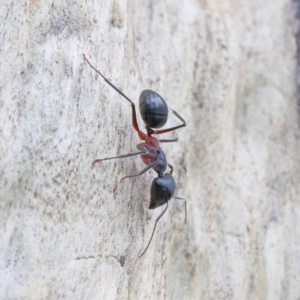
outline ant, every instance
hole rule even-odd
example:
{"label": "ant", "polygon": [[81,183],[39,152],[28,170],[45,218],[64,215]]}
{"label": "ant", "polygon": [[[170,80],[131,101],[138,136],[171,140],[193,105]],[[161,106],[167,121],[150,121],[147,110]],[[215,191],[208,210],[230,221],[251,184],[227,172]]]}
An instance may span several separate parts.
{"label": "ant", "polygon": [[[139,152],[131,153],[114,157],[93,160],[93,164],[106,160],[121,158],[125,158],[133,156],[141,155],[143,162],[148,166],[136,174],[125,176],[119,181],[122,181],[126,178],[140,176],[152,168],[157,172],[158,176],[157,178],[153,179],[150,191],[151,199],[149,209],[154,209],[162,205],[166,204],[164,211],[159,215],[155,222],[155,225],[150,239],[147,246],[139,258],[145,254],[151,242],[158,222],[168,209],[168,201],[174,198],[182,200],[186,200],[184,198],[174,197],[176,186],[175,180],[172,175],[173,171],[172,165],[168,164],[164,153],[160,147],[159,142],[174,142],[178,141],[178,138],[172,139],[158,139],[152,136],[153,134],[157,135],[175,130],[187,125],[185,121],[176,111],[170,109],[174,114],[178,118],[184,123],[180,125],[166,129],[156,130],[152,128],[161,128],[166,124],[168,117],[168,106],[162,97],[157,93],[151,90],[145,90],[141,92],[139,100],[139,108],[141,116],[146,126],[147,135],[140,130],[137,122],[135,104],[121,91],[116,87],[90,63],[84,54],[82,54],[84,59],[92,69],[98,73],[109,85],[128,101],[130,102],[132,109],[132,121],[133,127],[137,132],[142,142],[137,145]],[[170,168],[170,172],[166,173],[168,167]],[[186,210],[186,202],[185,204],[185,212]]]}

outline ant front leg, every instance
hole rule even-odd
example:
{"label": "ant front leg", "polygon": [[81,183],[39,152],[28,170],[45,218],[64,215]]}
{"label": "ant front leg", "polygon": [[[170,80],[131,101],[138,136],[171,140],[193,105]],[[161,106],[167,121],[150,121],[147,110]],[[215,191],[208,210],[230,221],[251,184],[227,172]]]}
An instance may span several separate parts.
{"label": "ant front leg", "polygon": [[[154,161],[148,165],[148,166],[138,173],[133,175],[129,175],[122,178],[121,178],[120,182],[124,181],[123,180],[127,178],[136,177],[141,175],[148,171],[150,169],[156,166],[159,162],[159,160],[156,160]],[[143,154],[146,155],[148,154]]]}
{"label": "ant front leg", "polygon": [[177,117],[183,122],[183,124],[173,127],[165,129],[160,130],[156,130],[155,129],[154,134],[160,134],[172,131],[186,126],[186,123],[184,119],[174,110],[170,109],[175,115]]}
{"label": "ant front leg", "polygon": [[168,164],[168,165],[170,169],[170,174],[174,173],[173,172],[173,166],[170,164]]}
{"label": "ant front leg", "polygon": [[88,60],[84,54],[82,54],[82,55],[84,59],[92,69],[98,73],[108,84],[122,96],[128,101],[130,102],[132,109],[132,124],[134,128],[138,133],[139,136],[141,140],[145,140],[146,138],[146,134],[145,134],[141,131],[140,130],[137,122],[135,105],[123,92],[114,85],[99,71],[93,66],[91,64]]}

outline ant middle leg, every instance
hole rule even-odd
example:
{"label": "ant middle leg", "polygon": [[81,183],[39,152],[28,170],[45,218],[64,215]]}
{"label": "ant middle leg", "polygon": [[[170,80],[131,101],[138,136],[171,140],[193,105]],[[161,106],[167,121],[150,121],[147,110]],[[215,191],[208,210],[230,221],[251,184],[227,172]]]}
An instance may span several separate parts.
{"label": "ant middle leg", "polygon": [[178,136],[177,138],[171,139],[159,139],[159,142],[163,143],[164,142],[177,142],[178,140]]}
{"label": "ant middle leg", "polygon": [[148,151],[145,150],[143,151],[133,153],[129,153],[127,154],[114,157],[99,159],[94,160],[92,164],[93,166],[96,163],[106,160],[117,159],[121,158],[125,158],[138,155],[144,154]]}

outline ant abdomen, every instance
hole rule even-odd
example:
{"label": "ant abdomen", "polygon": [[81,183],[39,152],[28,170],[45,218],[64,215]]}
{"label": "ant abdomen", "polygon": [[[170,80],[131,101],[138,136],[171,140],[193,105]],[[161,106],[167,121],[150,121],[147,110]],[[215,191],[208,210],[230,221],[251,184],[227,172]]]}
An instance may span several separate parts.
{"label": "ant abdomen", "polygon": [[139,100],[139,107],[141,116],[146,126],[148,126],[151,128],[159,128],[163,127],[166,123],[168,118],[168,107],[166,103],[161,96],[157,93],[151,90],[145,90],[141,92]]}

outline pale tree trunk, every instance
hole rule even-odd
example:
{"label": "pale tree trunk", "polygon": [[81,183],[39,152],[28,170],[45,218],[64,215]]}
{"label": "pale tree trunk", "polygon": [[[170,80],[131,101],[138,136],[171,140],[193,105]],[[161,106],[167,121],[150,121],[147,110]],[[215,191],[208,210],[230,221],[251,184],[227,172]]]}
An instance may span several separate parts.
{"label": "pale tree trunk", "polygon": [[[1,7],[0,130],[1,134],[0,191],[0,299],[300,299],[300,168],[296,73],[297,61],[297,46],[292,2],[286,0],[132,1],[7,1]],[[142,89],[153,89],[163,96],[170,107],[176,110],[187,122],[187,127],[163,136],[180,139],[177,143],[161,144],[169,162],[174,166],[174,177],[177,183],[176,195],[187,199],[187,221],[185,225],[184,201],[170,200],[169,209],[159,223],[151,245],[143,258],[137,259],[149,240],[155,220],[165,207],[148,211],[151,181],[156,175],[154,171],[120,183],[120,178],[141,171],[145,166],[139,157],[103,162],[91,167],[93,159],[135,152],[140,139],[132,127],[130,104],[105,83],[83,60],[82,53],[118,87],[137,104]],[[167,126],[179,124],[179,120],[171,113]],[[139,116],[140,127],[145,128]]]}

